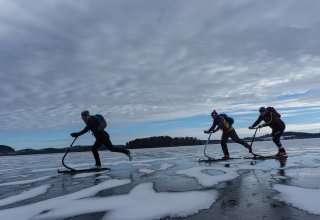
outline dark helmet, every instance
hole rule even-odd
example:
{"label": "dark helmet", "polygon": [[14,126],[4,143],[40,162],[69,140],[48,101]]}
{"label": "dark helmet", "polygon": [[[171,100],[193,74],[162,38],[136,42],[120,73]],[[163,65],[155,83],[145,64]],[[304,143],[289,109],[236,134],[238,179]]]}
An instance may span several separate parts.
{"label": "dark helmet", "polygon": [[213,110],[211,114],[211,116],[212,118],[219,115],[218,114],[216,111],[216,110]]}
{"label": "dark helmet", "polygon": [[81,112],[81,116],[83,117],[86,116],[90,116],[90,114],[88,110],[84,110],[86,111]]}
{"label": "dark helmet", "polygon": [[265,112],[267,111],[265,107],[260,107],[259,110],[260,113]]}

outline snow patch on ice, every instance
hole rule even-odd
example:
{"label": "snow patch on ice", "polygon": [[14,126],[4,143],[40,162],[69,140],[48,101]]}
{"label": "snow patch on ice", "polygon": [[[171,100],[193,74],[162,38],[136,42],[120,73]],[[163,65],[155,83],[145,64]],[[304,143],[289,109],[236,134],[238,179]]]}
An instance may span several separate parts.
{"label": "snow patch on ice", "polygon": [[46,176],[38,178],[27,180],[17,181],[4,183],[0,184],[0,186],[16,185],[28,184],[40,181],[46,180],[50,178],[52,178],[52,176]]}
{"label": "snow patch on ice", "polygon": [[146,174],[150,174],[154,172],[159,171],[165,170],[175,165],[167,163],[164,163],[160,165],[160,168],[155,170],[151,169],[147,169],[143,168],[139,169],[139,172],[146,173]]}
{"label": "snow patch on ice", "polygon": [[73,175],[73,178],[83,178],[95,175],[98,173],[81,173],[79,174]]}
{"label": "snow patch on ice", "polygon": [[107,171],[103,171],[99,172],[87,173],[82,173],[74,175],[73,178],[85,178],[86,177],[98,175],[106,172]]}
{"label": "snow patch on ice", "polygon": [[148,166],[149,167],[153,165],[151,164],[147,164],[139,163],[135,163],[131,165],[134,166],[140,166],[138,167],[143,166]]}
{"label": "snow patch on ice", "polygon": [[102,175],[95,178],[96,179],[110,179],[110,177],[106,175]]}
{"label": "snow patch on ice", "polygon": [[17,195],[13,196],[0,200],[0,206],[3,206],[8,205],[14,203],[15,203],[28,199],[38,196],[47,192],[47,190],[52,186],[49,184],[48,184],[28,190],[21,193]]}
{"label": "snow patch on ice", "polygon": [[143,169],[139,169],[139,172],[143,173],[150,174],[156,171],[156,170],[149,169],[141,168]]}
{"label": "snow patch on ice", "polygon": [[[108,180],[104,182],[89,188],[73,193],[63,196],[46,200],[28,205],[7,209],[0,210],[0,219],[14,219],[25,220],[29,219],[34,218],[41,213],[46,212],[50,210],[60,209],[64,209],[74,202],[81,199],[96,195],[99,192],[103,190],[123,185],[128,184],[132,181],[128,180],[130,179],[120,180],[112,179],[114,180]],[[79,210],[80,207],[74,206],[69,209]],[[86,201],[84,206],[90,205]]]}
{"label": "snow patch on ice", "polygon": [[49,219],[64,218],[81,215],[82,214],[107,211],[107,212],[103,219],[120,219],[124,220],[129,219],[137,219],[142,220],[157,219],[165,217],[185,217],[196,213],[204,209],[209,209],[216,200],[217,196],[216,190],[204,191],[174,192],[156,192],[153,188],[153,183],[144,183],[138,185],[134,188],[133,188],[129,194],[98,198],[96,197],[85,199],[71,201],[66,204],[57,207],[53,210],[39,216],[37,219]]}
{"label": "snow patch on ice", "polygon": [[[231,168],[229,167],[195,167],[188,169],[176,171],[176,174],[183,175],[185,175],[189,177],[196,178],[199,184],[206,187],[210,187],[222,182],[226,181],[230,181],[238,177],[239,176],[238,171],[241,170],[269,170],[265,168],[246,165],[242,165],[240,166]],[[208,170],[220,171],[222,173],[219,175],[210,175],[203,172],[203,171]]]}
{"label": "snow patch on ice", "polygon": [[291,205],[301,210],[303,210],[311,214],[320,215],[320,206],[319,208],[320,200],[320,189],[311,189],[294,186],[276,184],[272,187],[281,194],[274,197],[274,198],[280,201],[282,201]]}

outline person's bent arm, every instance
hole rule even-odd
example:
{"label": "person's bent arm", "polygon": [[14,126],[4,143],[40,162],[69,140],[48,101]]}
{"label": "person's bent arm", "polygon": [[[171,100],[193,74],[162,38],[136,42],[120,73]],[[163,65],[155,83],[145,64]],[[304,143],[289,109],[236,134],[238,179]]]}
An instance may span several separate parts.
{"label": "person's bent arm", "polygon": [[258,125],[262,120],[262,116],[260,115],[256,121],[248,128],[251,129],[252,129]]}

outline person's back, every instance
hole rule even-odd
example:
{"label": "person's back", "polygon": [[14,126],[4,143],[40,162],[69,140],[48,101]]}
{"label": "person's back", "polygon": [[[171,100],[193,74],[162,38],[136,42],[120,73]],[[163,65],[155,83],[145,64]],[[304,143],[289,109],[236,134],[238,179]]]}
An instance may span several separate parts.
{"label": "person's back", "polygon": [[285,126],[283,121],[281,119],[278,114],[277,114],[271,110],[271,107],[266,108],[262,107],[259,110],[259,112],[264,112],[264,114],[261,114],[258,119],[254,124],[258,124],[261,122],[258,122],[260,117],[266,123],[262,126],[268,126],[272,129],[280,129],[284,127]]}
{"label": "person's back", "polygon": [[98,125],[97,121],[94,116],[90,116],[86,122],[85,122],[89,129],[93,134],[99,130],[98,127],[99,129],[99,123]]}

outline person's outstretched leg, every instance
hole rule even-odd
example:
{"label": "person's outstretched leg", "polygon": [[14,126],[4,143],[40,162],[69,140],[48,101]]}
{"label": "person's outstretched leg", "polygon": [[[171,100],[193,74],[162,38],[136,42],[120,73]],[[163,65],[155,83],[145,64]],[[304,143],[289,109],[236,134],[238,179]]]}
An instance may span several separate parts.
{"label": "person's outstretched leg", "polygon": [[95,164],[97,167],[101,167],[101,163],[98,151],[98,149],[102,144],[101,142],[96,140],[92,148],[92,152],[95,160]]}
{"label": "person's outstretched leg", "polygon": [[278,148],[278,154],[277,152],[276,156],[286,156],[286,152],[282,145],[281,140],[280,142],[280,137],[281,137],[284,131],[285,130],[281,130],[277,131],[273,131],[272,134],[273,141],[276,145]]}
{"label": "person's outstretched leg", "polygon": [[251,147],[247,142],[242,139],[239,138],[234,128],[233,130],[229,132],[229,135],[230,137],[233,141],[242,145],[249,150],[250,153],[252,153],[252,151]]}
{"label": "person's outstretched leg", "polygon": [[128,149],[120,147],[114,147],[110,139],[110,137],[108,133],[106,132],[104,132],[103,144],[107,147],[107,149],[113,152],[119,152],[124,154],[128,156],[130,161],[132,160],[132,157],[130,151]]}
{"label": "person's outstretched leg", "polygon": [[228,160],[226,159],[230,159],[230,155],[229,154],[227,144],[229,135],[228,137],[228,134],[225,132],[223,132],[221,139],[221,144],[222,150],[224,154],[224,155],[223,159]]}

